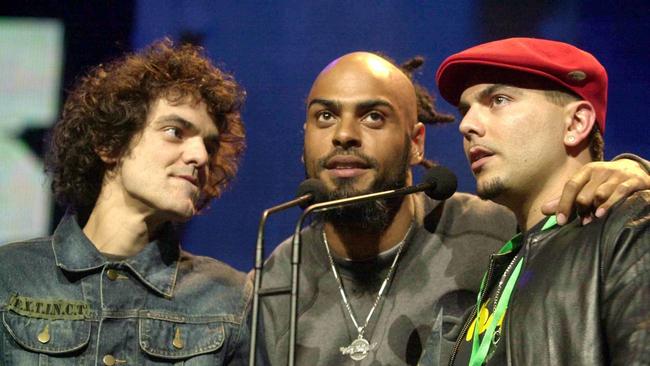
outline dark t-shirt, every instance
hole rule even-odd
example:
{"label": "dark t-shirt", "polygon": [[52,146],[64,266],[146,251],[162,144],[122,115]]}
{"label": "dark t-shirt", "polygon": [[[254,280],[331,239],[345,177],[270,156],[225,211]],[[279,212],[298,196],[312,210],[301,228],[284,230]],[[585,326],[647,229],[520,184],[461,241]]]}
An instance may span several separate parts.
{"label": "dark t-shirt", "polygon": [[[303,231],[296,356],[296,365],[322,366],[337,365],[353,366],[416,365],[427,342],[435,341],[437,352],[432,358],[436,364],[446,363],[462,325],[463,314],[476,300],[476,292],[490,255],[515,233],[514,217],[503,208],[466,194],[457,194],[443,204],[418,195],[417,201],[417,223],[406,243],[384,297],[379,302],[365,334],[367,341],[376,345],[366,358],[358,362],[341,353],[340,348],[349,346],[358,334],[341,299],[339,288],[332,274],[322,238],[322,226],[315,224]],[[386,254],[368,261],[347,263],[338,258],[337,263],[350,304],[359,322],[363,323],[375,300],[380,286],[392,262],[393,253]],[[273,364],[281,365],[286,364],[289,336],[289,296],[265,297],[262,304],[266,346]],[[265,266],[263,288],[286,286],[290,283],[290,242],[286,242],[278,247]]]}

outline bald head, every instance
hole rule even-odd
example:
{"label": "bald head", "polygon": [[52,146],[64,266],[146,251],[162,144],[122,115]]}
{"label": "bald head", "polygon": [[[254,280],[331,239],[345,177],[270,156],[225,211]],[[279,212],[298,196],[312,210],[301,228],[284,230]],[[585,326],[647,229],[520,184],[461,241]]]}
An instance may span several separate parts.
{"label": "bald head", "polygon": [[[421,163],[424,146],[424,125],[417,122],[417,103],[415,89],[409,78],[400,69],[381,57],[370,53],[356,52],[344,56],[332,62],[319,74],[310,91],[306,113],[304,139],[304,160],[307,176],[318,179],[324,183],[331,198],[340,198],[404,187],[413,183],[410,167]],[[344,228],[351,222],[363,223],[361,227],[366,232],[380,232],[386,229],[396,213],[405,201],[377,202],[338,211],[324,220]]]}
{"label": "bald head", "polygon": [[408,76],[392,63],[377,55],[364,52],[355,52],[341,57],[330,63],[318,76],[311,89],[307,102],[304,141],[304,160],[308,176],[322,180],[330,190],[341,189],[344,194],[378,191],[404,186],[411,183],[412,179],[409,167],[419,164],[422,160],[424,148],[424,125],[418,122],[417,103],[415,88]]}
{"label": "bald head", "polygon": [[340,98],[346,98],[353,97],[370,100],[381,99],[395,103],[394,107],[403,113],[403,120],[409,122],[409,127],[417,123],[417,105],[415,89],[410,79],[396,66],[380,56],[367,52],[354,52],[345,55],[333,61],[322,70],[313,84],[308,99],[309,103],[323,94]]}

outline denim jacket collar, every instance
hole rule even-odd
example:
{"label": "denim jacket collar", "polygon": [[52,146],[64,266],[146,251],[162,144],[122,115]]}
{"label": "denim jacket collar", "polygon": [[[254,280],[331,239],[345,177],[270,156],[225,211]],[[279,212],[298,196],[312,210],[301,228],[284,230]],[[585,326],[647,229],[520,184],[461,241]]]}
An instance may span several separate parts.
{"label": "denim jacket collar", "polygon": [[[180,248],[176,233],[171,224],[169,224],[161,230],[160,238],[151,242],[136,256],[125,259],[122,263],[127,267],[148,287],[152,290],[167,298],[172,297],[179,264]],[[102,267],[110,262],[96,248],[83,232],[78,223],[76,215],[66,214],[56,229],[53,235],[52,246],[57,266],[66,271],[79,273],[90,272]]]}

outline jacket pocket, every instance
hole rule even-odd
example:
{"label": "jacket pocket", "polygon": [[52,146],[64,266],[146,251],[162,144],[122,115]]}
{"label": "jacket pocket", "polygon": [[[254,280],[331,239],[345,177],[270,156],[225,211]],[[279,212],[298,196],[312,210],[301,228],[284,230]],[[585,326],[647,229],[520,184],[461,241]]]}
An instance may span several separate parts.
{"label": "jacket pocket", "polygon": [[[184,317],[168,316],[157,314],[156,317],[139,318],[139,344],[142,351],[153,359],[174,361],[187,360],[202,355],[213,354],[209,358],[211,365],[223,357],[219,352],[222,347],[227,335],[222,321],[197,321]],[[209,357],[205,357],[206,362]]]}
{"label": "jacket pocket", "polygon": [[24,352],[29,351],[59,357],[66,357],[70,361],[84,350],[89,342],[91,330],[91,322],[82,320],[53,320],[28,317],[10,312],[2,312],[2,321],[6,334],[19,346],[14,349],[6,349],[6,356],[17,361],[24,360],[30,352]]}

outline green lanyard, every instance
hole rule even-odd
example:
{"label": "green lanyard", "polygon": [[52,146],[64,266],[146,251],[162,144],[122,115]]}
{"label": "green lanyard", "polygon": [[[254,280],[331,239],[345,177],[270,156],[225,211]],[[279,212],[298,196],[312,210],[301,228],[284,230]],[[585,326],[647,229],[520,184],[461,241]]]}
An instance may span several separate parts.
{"label": "green lanyard", "polygon": [[[510,297],[523,265],[523,260],[521,257],[507,282],[502,294],[498,301],[490,322],[484,334],[482,341],[479,341],[479,330],[480,302],[484,292],[487,278],[487,274],[484,276],[478,296],[475,326],[473,335],[472,351],[469,366],[478,366],[483,365],[493,339],[496,327],[499,321],[507,309]],[[519,233],[503,246],[498,253],[503,254],[510,252],[515,248],[521,245],[522,234]],[[554,227],[557,223],[556,216],[554,215],[548,218],[541,231]]]}

